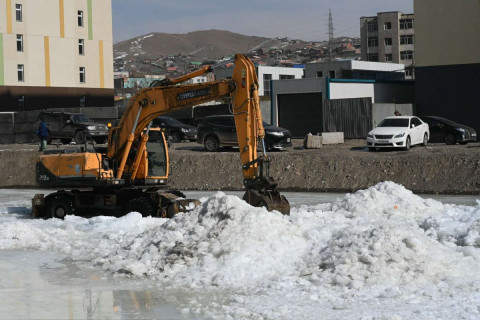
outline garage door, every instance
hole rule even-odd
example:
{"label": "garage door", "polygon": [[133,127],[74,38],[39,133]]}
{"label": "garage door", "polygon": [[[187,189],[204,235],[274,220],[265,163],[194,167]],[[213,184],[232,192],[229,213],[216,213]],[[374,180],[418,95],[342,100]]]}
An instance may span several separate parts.
{"label": "garage door", "polygon": [[315,134],[323,132],[322,117],[322,93],[304,93],[302,94],[282,94],[277,96],[278,102],[278,116],[279,126],[288,129],[294,138],[302,138],[309,133]]}

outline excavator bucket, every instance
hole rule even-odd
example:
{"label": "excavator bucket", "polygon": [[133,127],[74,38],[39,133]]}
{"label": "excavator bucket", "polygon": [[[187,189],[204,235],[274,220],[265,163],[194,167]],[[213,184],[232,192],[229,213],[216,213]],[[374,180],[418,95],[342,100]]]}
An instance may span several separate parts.
{"label": "excavator bucket", "polygon": [[290,205],[287,199],[277,191],[265,191],[265,193],[261,193],[257,190],[249,189],[244,193],[243,200],[255,207],[265,207],[269,211],[275,210],[285,215],[290,215]]}

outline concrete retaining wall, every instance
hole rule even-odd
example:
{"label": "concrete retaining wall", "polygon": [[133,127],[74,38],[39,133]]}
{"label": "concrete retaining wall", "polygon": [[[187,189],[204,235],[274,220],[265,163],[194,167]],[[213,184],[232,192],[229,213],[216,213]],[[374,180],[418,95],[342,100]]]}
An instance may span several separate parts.
{"label": "concrete retaining wall", "polygon": [[[441,153],[425,154],[408,153],[404,155],[386,156],[379,157],[374,154],[350,151],[348,156],[342,156],[321,151],[323,152],[298,152],[270,153],[272,163],[270,171],[278,183],[281,190],[300,191],[352,191],[364,189],[383,181],[393,181],[417,193],[459,193],[480,194],[480,166],[477,153],[465,153],[445,154]],[[241,190],[243,186],[239,154],[235,152],[225,152],[217,153],[195,152],[185,153],[174,152],[170,154],[171,164],[170,187],[182,190]],[[1,150],[0,155],[0,187],[35,187],[35,161],[39,153],[31,150],[15,151]]]}

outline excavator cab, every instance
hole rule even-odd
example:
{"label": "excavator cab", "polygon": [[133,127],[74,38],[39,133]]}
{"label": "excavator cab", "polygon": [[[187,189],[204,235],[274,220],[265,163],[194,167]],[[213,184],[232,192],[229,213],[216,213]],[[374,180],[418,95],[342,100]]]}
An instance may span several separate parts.
{"label": "excavator cab", "polygon": [[151,128],[149,134],[149,138],[146,144],[147,156],[148,167],[147,174],[147,179],[164,178],[168,177],[168,148],[165,137],[164,132],[159,129],[155,128]]}

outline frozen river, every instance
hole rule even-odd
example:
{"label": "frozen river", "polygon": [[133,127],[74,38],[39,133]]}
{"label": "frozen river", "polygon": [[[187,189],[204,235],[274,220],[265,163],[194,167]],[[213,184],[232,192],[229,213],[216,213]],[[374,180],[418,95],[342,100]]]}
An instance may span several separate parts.
{"label": "frozen river", "polygon": [[290,217],[250,207],[238,198],[243,193],[185,192],[189,198],[201,198],[203,206],[191,213],[179,215],[173,220],[144,218],[134,212],[122,218],[100,217],[90,218],[68,217],[64,220],[29,220],[30,199],[38,190],[0,189],[0,319],[455,319],[480,319],[480,207],[477,196],[417,196],[395,183],[385,182],[353,194],[307,193],[284,193],[291,203],[292,212]]}

